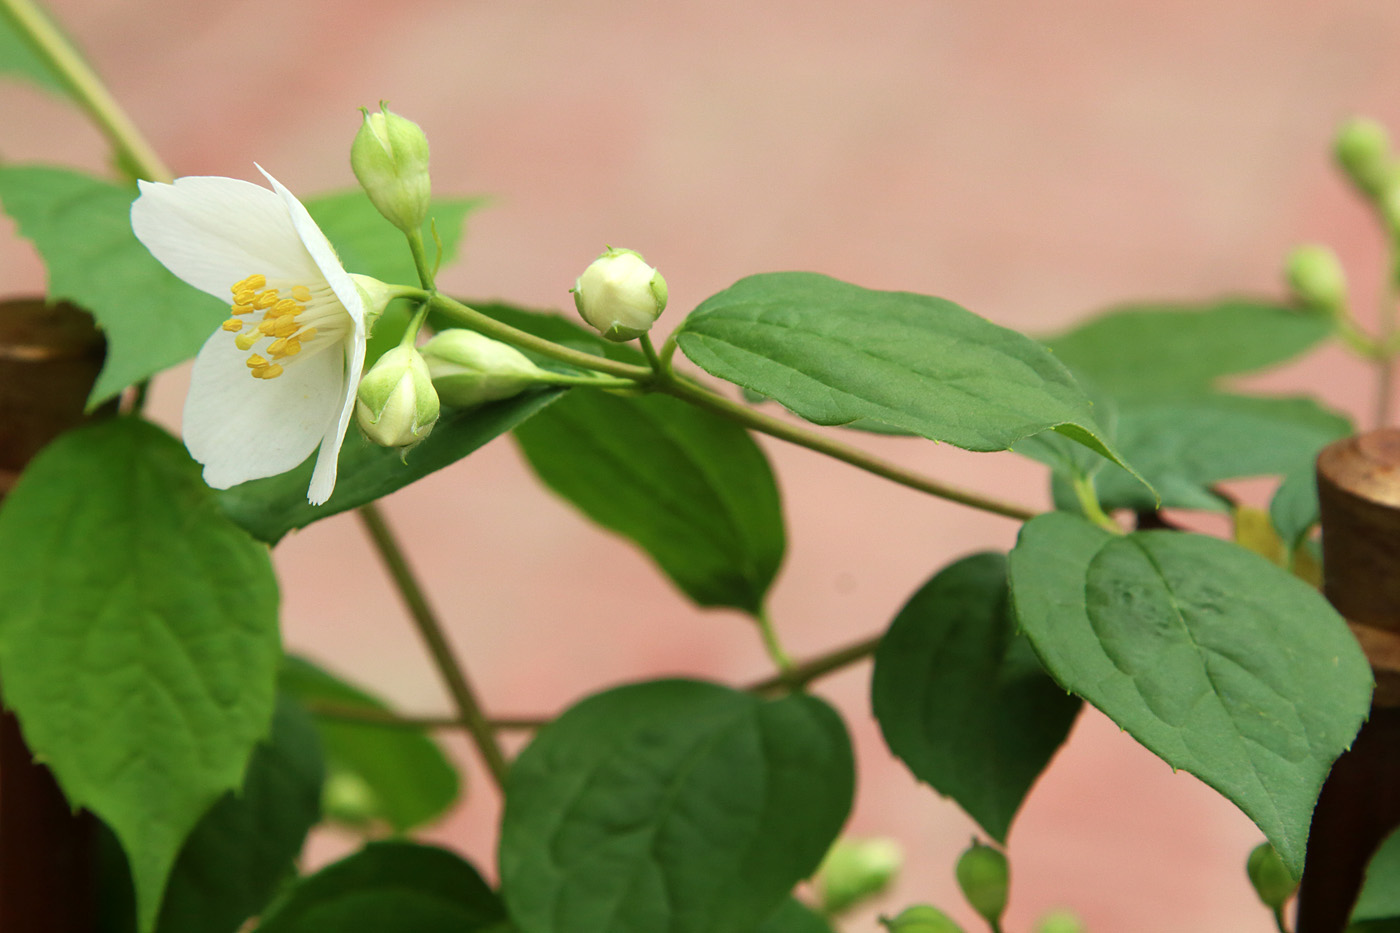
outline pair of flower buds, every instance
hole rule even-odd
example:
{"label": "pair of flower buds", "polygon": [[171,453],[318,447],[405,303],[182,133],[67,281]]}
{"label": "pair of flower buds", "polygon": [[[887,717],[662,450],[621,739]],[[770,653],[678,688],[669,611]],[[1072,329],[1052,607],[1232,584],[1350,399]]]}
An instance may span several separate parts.
{"label": "pair of flower buds", "polygon": [[[540,368],[516,348],[473,331],[453,329],[440,332],[420,348],[400,345],[384,354],[361,380],[357,389],[356,418],[361,429],[373,442],[386,447],[412,447],[427,437],[439,416],[441,406],[470,407],[511,397],[529,388],[558,382],[554,374]],[[635,251],[609,247],[578,279],[572,291],[579,314],[606,338],[620,343],[644,335],[664,309],[668,297],[664,278]]]}

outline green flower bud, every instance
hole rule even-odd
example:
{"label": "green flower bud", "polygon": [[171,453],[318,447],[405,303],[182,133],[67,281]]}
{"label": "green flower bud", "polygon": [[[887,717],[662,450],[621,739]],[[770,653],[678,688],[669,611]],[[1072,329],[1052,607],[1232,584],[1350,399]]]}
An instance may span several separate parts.
{"label": "green flower bud", "polygon": [[1275,911],[1281,909],[1293,895],[1298,885],[1272,846],[1266,842],[1257,846],[1248,856],[1246,870],[1251,883],[1262,903]]}
{"label": "green flower bud", "polygon": [[381,102],[381,112],[372,114],[362,107],[363,123],[352,144],[351,163],[354,173],[374,205],[385,218],[406,233],[419,231],[426,217],[430,199],[429,152],[426,137],[416,124],[392,112]]}
{"label": "green flower bud", "polygon": [[1035,933],[1086,933],[1087,929],[1078,916],[1070,911],[1061,909],[1049,912],[1042,917],[1035,928]]}
{"label": "green flower bud", "polygon": [[577,280],[573,293],[577,309],[583,318],[606,338],[616,342],[631,340],[647,332],[665,308],[668,296],[666,284],[662,276],[635,251],[609,247]]}
{"label": "green flower bud", "polygon": [[1326,246],[1311,244],[1295,248],[1287,258],[1286,275],[1290,289],[1303,305],[1332,311],[1345,308],[1347,303],[1347,283],[1345,273],[1335,253]]}
{"label": "green flower bud", "polygon": [[1342,125],[1337,134],[1334,145],[1335,158],[1354,185],[1368,197],[1377,198],[1392,185],[1394,169],[1388,134],[1383,124],[1368,118],[1352,118]]}
{"label": "green flower bud", "polygon": [[367,828],[379,814],[380,805],[374,790],[362,776],[351,771],[332,769],[326,776],[322,793],[322,812],[327,820],[357,828]]}
{"label": "green flower bud", "polygon": [[440,400],[453,407],[469,407],[491,401],[512,397],[527,388],[548,379],[549,374],[537,366],[516,348],[473,331],[461,329],[451,329],[440,332],[422,347],[422,354]]}
{"label": "green flower bud", "polygon": [[416,349],[401,345],[385,353],[363,377],[357,389],[356,417],[360,428],[375,443],[385,447],[410,448],[428,437],[439,415],[439,399],[433,387],[428,367]]}
{"label": "green flower bud", "polygon": [[916,905],[907,908],[894,918],[880,917],[879,922],[891,933],[964,933],[963,929],[939,909],[928,905]]}
{"label": "green flower bud", "polygon": [[850,839],[838,840],[827,854],[814,879],[823,911],[829,915],[840,913],[878,894],[890,885],[902,865],[902,851],[894,840],[877,838],[860,840]]}
{"label": "green flower bud", "polygon": [[962,854],[956,866],[955,872],[958,883],[969,904],[989,923],[997,923],[1006,906],[1009,886],[1009,865],[1003,853],[974,839],[971,846]]}

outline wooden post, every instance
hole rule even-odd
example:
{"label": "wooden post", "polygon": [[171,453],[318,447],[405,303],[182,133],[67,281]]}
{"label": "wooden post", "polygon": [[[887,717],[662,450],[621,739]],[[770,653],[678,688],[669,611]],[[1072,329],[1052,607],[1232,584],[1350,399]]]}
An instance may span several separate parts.
{"label": "wooden post", "polygon": [[[73,814],[48,769],[34,762],[14,717],[6,712],[0,720],[0,930],[4,933],[78,933],[95,929],[96,873],[95,820],[86,813]],[[69,305],[46,306],[41,300],[0,301],[0,499],[9,491],[26,463],[55,436],[83,420],[85,401],[103,361],[104,343],[87,315]]]}
{"label": "wooden post", "polygon": [[1337,760],[1324,786],[1312,821],[1306,863],[1298,900],[1297,933],[1341,933],[1345,930],[1369,861],[1379,844],[1400,824],[1400,430],[1387,428],[1339,441],[1326,448],[1318,458],[1317,471],[1324,558],[1324,593],[1351,626],[1371,663],[1377,682],[1371,715],[1350,750]]}

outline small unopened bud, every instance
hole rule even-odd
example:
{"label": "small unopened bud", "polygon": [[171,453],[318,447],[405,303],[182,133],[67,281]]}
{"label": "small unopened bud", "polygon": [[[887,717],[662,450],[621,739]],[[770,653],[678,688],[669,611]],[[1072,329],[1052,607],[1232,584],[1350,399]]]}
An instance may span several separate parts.
{"label": "small unopened bud", "polygon": [[422,347],[422,354],[440,400],[450,406],[463,408],[511,397],[531,386],[547,380],[548,375],[514,347],[471,330],[451,329],[440,332]]}
{"label": "small unopened bud", "polygon": [[577,280],[573,293],[577,309],[583,318],[606,338],[616,342],[631,340],[647,332],[665,308],[668,296],[666,283],[658,271],[647,264],[636,251],[609,247]]}
{"label": "small unopened bud", "polygon": [[1345,273],[1335,253],[1326,246],[1310,244],[1295,248],[1289,256],[1286,265],[1286,275],[1290,289],[1304,306],[1331,311],[1345,309],[1347,302],[1347,283]]}
{"label": "small unopened bud", "polygon": [[929,905],[915,905],[907,908],[894,918],[880,917],[879,922],[891,933],[964,933],[963,929],[942,911]]}
{"label": "small unopened bud", "polygon": [[1293,895],[1298,885],[1272,846],[1266,842],[1257,846],[1248,856],[1246,870],[1251,883],[1263,904],[1276,911],[1282,908]]}
{"label": "small unopened bud", "polygon": [[823,911],[829,915],[840,913],[878,894],[890,885],[902,865],[902,852],[895,840],[880,838],[870,839],[843,839],[836,842],[828,853],[814,879]]}
{"label": "small unopened bud", "polygon": [[1009,886],[1009,865],[1003,853],[974,839],[971,846],[962,854],[955,869],[958,884],[969,903],[989,924],[997,923],[1006,906]]}
{"label": "small unopened bud", "polygon": [[1080,918],[1072,912],[1064,909],[1058,909],[1045,914],[1039,921],[1034,929],[1036,933],[1086,933],[1086,928]]}
{"label": "small unopened bud", "polygon": [[322,814],[330,821],[358,828],[368,827],[380,812],[380,805],[372,786],[359,774],[343,770],[331,770],[326,776],[322,793]]}
{"label": "small unopened bud", "polygon": [[385,353],[363,377],[357,391],[356,416],[359,426],[370,439],[381,446],[396,448],[410,448],[428,437],[439,415],[440,406],[427,366],[415,348],[401,345]]}
{"label": "small unopened bud", "polygon": [[1383,125],[1371,118],[1351,118],[1339,129],[1334,145],[1334,153],[1337,161],[1354,185],[1368,197],[1378,198],[1392,185],[1394,168],[1388,133]]}
{"label": "small unopened bud", "polygon": [[371,113],[362,107],[363,123],[352,144],[351,163],[354,173],[374,205],[384,217],[404,232],[418,232],[427,214],[430,199],[429,152],[426,137],[416,123],[390,112],[382,101],[380,113]]}

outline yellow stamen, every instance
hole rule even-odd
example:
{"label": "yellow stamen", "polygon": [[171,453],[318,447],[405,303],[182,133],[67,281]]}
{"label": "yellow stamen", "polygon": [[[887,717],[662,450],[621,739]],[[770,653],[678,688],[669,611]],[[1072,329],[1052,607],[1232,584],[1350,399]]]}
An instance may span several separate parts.
{"label": "yellow stamen", "polygon": [[258,370],[254,372],[254,377],[267,380],[273,379],[281,375],[284,371],[282,366],[274,363],[264,368]]}
{"label": "yellow stamen", "polygon": [[230,306],[232,314],[239,315],[252,313],[255,309],[249,303],[236,303]]}
{"label": "yellow stamen", "polygon": [[284,350],[284,355],[289,357],[297,354],[302,350],[300,339],[296,337],[287,338]]}
{"label": "yellow stamen", "polygon": [[297,340],[302,341],[309,341],[315,337],[317,333],[317,328],[313,327],[306,328],[296,335]]}
{"label": "yellow stamen", "polygon": [[298,301],[304,303],[310,301],[312,294],[310,289],[303,285],[297,285],[292,290],[292,296]]}
{"label": "yellow stamen", "polygon": [[289,318],[272,318],[263,320],[258,326],[258,330],[266,335],[280,338],[292,336],[298,329],[297,323]]}
{"label": "yellow stamen", "polygon": [[222,325],[222,330],[230,332],[237,332],[241,330],[244,322],[234,318],[225,321]]}
{"label": "yellow stamen", "polygon": [[239,334],[235,339],[235,343],[239,350],[248,350],[264,336],[259,330],[254,329],[246,333]]}
{"label": "yellow stamen", "polygon": [[253,354],[246,360],[246,365],[251,369],[256,369],[269,366],[268,360],[257,354]]}
{"label": "yellow stamen", "polygon": [[303,308],[300,304],[290,299],[281,299],[271,306],[268,313],[273,316],[293,315],[299,313]]}
{"label": "yellow stamen", "polygon": [[266,284],[266,279],[264,275],[258,274],[253,274],[233,285],[231,289],[235,294],[241,291],[248,290],[255,291],[264,288]]}
{"label": "yellow stamen", "polygon": [[278,289],[268,289],[268,290],[258,293],[252,303],[253,307],[259,310],[265,310],[273,306],[278,300]]}

